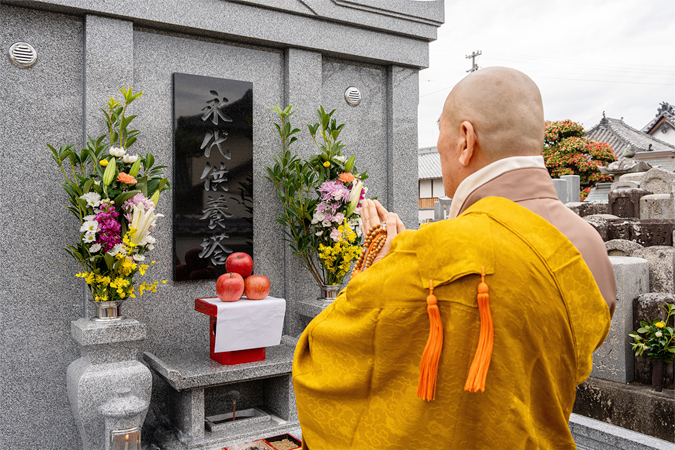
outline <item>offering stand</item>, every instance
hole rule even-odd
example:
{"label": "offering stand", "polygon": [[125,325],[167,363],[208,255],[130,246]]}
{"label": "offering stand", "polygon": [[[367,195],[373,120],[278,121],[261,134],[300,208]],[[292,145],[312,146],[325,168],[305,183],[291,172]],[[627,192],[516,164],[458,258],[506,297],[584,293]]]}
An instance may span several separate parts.
{"label": "offering stand", "polygon": [[[267,318],[236,310],[248,306],[265,309],[283,324],[283,311],[279,317],[278,302],[284,300],[269,298],[257,301],[241,300],[237,302],[226,303],[211,299],[196,299],[194,309],[209,315],[210,350],[198,349],[192,353],[159,357],[149,352],[144,353],[144,360],[156,375],[155,379],[166,396],[167,415],[175,431],[165,437],[167,441],[160,443],[168,449],[198,449],[221,448],[239,442],[244,442],[290,432],[297,436],[300,432],[291,377],[294,346],[281,344],[281,328],[269,330],[275,326]],[[248,344],[258,351],[248,352],[244,348],[229,347],[231,343],[227,336],[224,343],[219,340],[235,327],[227,327],[227,319],[219,316],[222,312],[233,314],[237,328],[249,330]],[[214,427],[212,423],[207,427],[207,419],[232,414],[232,396],[236,392],[236,411],[241,413],[235,421]],[[260,328],[267,328],[267,335],[274,334],[277,345],[260,347]],[[233,363],[235,359],[259,358],[261,353],[263,359],[242,363]],[[247,411],[256,411],[251,418],[245,417]],[[218,360],[226,360],[230,360],[223,365]]]}

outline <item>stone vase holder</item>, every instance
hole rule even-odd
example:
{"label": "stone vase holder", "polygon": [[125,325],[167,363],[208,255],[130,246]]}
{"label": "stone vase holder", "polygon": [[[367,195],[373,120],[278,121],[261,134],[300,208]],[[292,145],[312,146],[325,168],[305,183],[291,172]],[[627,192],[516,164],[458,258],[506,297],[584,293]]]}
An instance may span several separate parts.
{"label": "stone vase holder", "polygon": [[146,337],[146,326],[133,319],[123,319],[103,322],[82,318],[71,323],[71,333],[74,339],[81,347],[81,357],[70,364],[67,370],[67,389],[72,411],[81,437],[83,450],[98,450],[110,448],[113,431],[122,431],[127,430],[140,441],[140,428],[146,416],[151,395],[152,379],[150,370],[138,360],[140,344]]}
{"label": "stone vase holder", "polygon": [[657,392],[662,392],[663,388],[664,368],[664,361],[661,359],[652,359],[652,388]]}

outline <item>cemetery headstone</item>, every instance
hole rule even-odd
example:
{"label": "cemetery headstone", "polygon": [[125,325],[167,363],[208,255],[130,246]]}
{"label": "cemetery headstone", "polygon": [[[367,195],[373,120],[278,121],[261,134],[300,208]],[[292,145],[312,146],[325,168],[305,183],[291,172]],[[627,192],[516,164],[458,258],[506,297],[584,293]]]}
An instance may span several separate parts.
{"label": "cemetery headstone", "polygon": [[675,249],[671,246],[652,246],[637,250],[633,254],[634,257],[641,258],[647,260],[649,265],[649,292],[671,293],[675,292]]}
{"label": "cemetery headstone", "polygon": [[634,379],[634,354],[630,345],[631,338],[627,335],[632,332],[633,320],[633,300],[641,294],[648,292],[649,286],[649,264],[645,259],[630,257],[616,257],[610,257],[613,267],[616,281],[617,291],[616,307],[612,320],[609,333],[604,343],[594,352],[591,376],[621,383],[628,383]]}
{"label": "cemetery headstone", "polygon": [[636,187],[641,187],[641,182],[642,178],[645,173],[646,172],[640,172],[638,173],[630,173],[624,174],[620,176],[618,181],[621,182],[632,182],[637,184],[638,186]]}
{"label": "cemetery headstone", "polygon": [[641,188],[651,191],[655,194],[671,194],[673,191],[673,184],[675,181],[675,173],[661,168],[653,168],[643,174],[640,184]]}
{"label": "cemetery headstone", "polygon": [[591,226],[593,226],[600,235],[604,241],[611,239],[609,236],[609,224],[619,218],[616,216],[608,214],[594,214],[583,217]]}
{"label": "cemetery headstone", "polygon": [[643,246],[633,241],[622,239],[615,239],[604,242],[609,256],[618,256],[631,257],[636,250],[644,248]]}
{"label": "cemetery headstone", "polygon": [[567,181],[568,193],[567,198],[567,202],[578,202],[580,199],[580,175],[562,175],[560,178],[563,180]]}
{"label": "cemetery headstone", "polygon": [[640,199],[652,193],[643,189],[629,188],[631,189],[613,189],[608,196],[608,206],[610,214],[623,218],[640,218]]}
{"label": "cemetery headstone", "polygon": [[568,186],[568,181],[563,179],[552,179],[556,192],[558,198],[562,203],[566,203],[570,201]]}
{"label": "cemetery headstone", "polygon": [[603,214],[609,214],[608,206],[608,202],[570,202],[565,205],[574,212],[581,217],[585,217],[590,215]]}
{"label": "cemetery headstone", "polygon": [[639,210],[640,218],[645,219],[671,219],[675,218],[675,207],[672,194],[653,194],[642,196],[639,201]]}
{"label": "cemetery headstone", "polygon": [[252,141],[253,105],[253,84],[249,82],[193,75],[173,73],[174,139],[174,208],[173,213],[174,265],[174,280],[180,281],[216,278],[225,272],[225,261],[232,252],[245,252],[253,256],[253,145]]}

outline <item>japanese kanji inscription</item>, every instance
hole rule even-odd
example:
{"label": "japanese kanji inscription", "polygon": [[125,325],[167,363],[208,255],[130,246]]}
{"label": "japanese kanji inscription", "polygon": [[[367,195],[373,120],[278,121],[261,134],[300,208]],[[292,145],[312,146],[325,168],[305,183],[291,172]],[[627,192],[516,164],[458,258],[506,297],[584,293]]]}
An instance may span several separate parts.
{"label": "japanese kanji inscription", "polygon": [[174,181],[173,235],[175,267],[174,280],[179,281],[216,278],[225,272],[225,261],[230,253],[242,251],[253,255],[252,160],[252,103],[253,85],[249,82],[193,75],[173,73],[174,148]]}

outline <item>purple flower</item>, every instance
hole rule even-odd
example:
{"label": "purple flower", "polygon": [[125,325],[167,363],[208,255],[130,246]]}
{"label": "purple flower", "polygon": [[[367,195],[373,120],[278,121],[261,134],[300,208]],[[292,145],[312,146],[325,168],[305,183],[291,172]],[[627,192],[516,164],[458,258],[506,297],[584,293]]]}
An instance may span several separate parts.
{"label": "purple flower", "polygon": [[101,204],[101,209],[94,219],[98,222],[99,226],[98,238],[96,242],[102,246],[105,252],[107,252],[117,244],[121,242],[121,225],[116,219],[119,215],[112,204],[108,203]]}
{"label": "purple flower", "polygon": [[321,199],[325,202],[333,202],[337,201],[345,203],[349,196],[350,191],[346,188],[342,182],[338,181],[326,181],[320,186],[318,190],[321,195]]}
{"label": "purple flower", "polygon": [[142,194],[138,193],[133,197],[125,201],[122,206],[122,210],[126,212],[124,216],[128,222],[131,222],[133,217],[133,209],[135,205],[142,204],[145,211],[149,210],[150,208],[155,206],[153,202]]}

